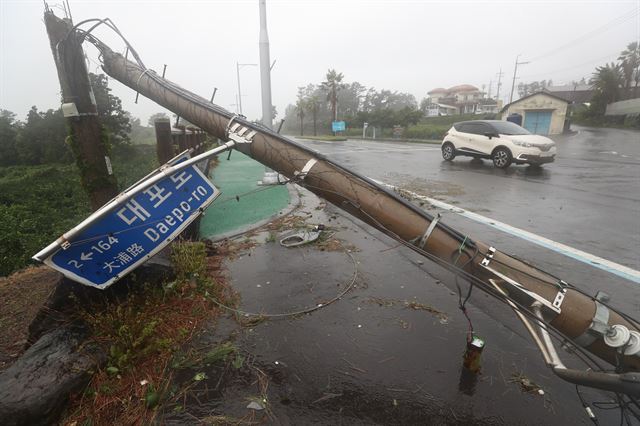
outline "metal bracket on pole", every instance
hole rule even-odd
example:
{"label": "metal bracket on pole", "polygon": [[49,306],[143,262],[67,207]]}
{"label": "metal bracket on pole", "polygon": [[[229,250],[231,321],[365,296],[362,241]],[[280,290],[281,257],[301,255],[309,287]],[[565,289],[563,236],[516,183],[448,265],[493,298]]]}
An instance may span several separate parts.
{"label": "metal bracket on pole", "polygon": [[558,292],[552,303],[552,305],[558,309],[560,309],[566,293],[566,288],[561,288]]}
{"label": "metal bracket on pole", "polygon": [[234,123],[235,116],[228,121],[226,130],[227,138],[239,144],[251,144],[253,137],[258,133],[254,130],[249,130],[249,128],[243,126],[239,123]]}
{"label": "metal bracket on pole", "polygon": [[421,238],[418,245],[419,248],[424,249],[424,247],[427,241],[431,235],[437,224],[441,218],[441,214],[439,212],[436,217],[432,220],[429,226]]}
{"label": "metal bracket on pole", "polygon": [[489,247],[487,254],[486,254],[484,259],[481,261],[481,265],[486,267],[487,266],[488,266],[490,262],[493,258],[494,255],[496,251],[497,250],[493,247]]}
{"label": "metal bracket on pole", "polygon": [[[544,308],[546,313],[553,315],[557,315],[561,313],[560,308],[555,306],[543,297],[525,288],[518,282],[494,269],[482,264],[482,267],[511,286],[511,288],[519,292],[523,296],[527,298],[531,303],[527,302],[527,304],[538,302],[542,308]],[[492,253],[490,257],[494,257]]]}

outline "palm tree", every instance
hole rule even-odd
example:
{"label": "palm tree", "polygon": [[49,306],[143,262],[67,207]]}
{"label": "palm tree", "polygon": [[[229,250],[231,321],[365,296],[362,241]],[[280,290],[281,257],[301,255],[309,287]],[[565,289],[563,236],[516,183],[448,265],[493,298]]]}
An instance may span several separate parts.
{"label": "palm tree", "polygon": [[624,78],[620,64],[611,63],[604,66],[597,67],[592,77],[589,82],[594,91],[591,108],[599,115],[603,115],[606,109],[606,105],[619,100],[619,90],[623,83]]}
{"label": "palm tree", "polygon": [[636,97],[637,93],[638,85],[640,81],[640,44],[637,42],[633,42],[628,45],[626,50],[622,51],[618,59],[621,61],[621,67],[624,79],[625,96],[630,98],[632,97],[630,91],[632,80],[635,84],[633,97]]}
{"label": "palm tree", "polygon": [[330,103],[332,112],[332,120],[337,122],[337,97],[339,90],[343,89],[346,86],[342,83],[341,83],[344,77],[342,73],[338,73],[335,69],[329,69],[326,75],[326,81],[322,82],[321,86],[327,93],[327,101]]}
{"label": "palm tree", "polygon": [[618,98],[618,90],[623,82],[624,78],[620,64],[611,63],[604,66],[597,67],[590,81],[591,86],[596,92],[600,93],[607,102],[608,103],[615,102]]}

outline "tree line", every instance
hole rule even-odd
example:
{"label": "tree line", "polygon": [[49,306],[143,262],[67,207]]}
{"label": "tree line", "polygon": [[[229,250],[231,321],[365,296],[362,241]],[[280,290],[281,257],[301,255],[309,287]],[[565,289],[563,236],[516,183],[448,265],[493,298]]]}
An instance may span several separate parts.
{"label": "tree line", "polygon": [[388,90],[377,90],[373,87],[369,88],[358,82],[348,83],[344,81],[344,75],[333,69],[329,69],[324,80],[320,83],[299,87],[296,102],[287,106],[285,113],[285,131],[302,135],[307,134],[330,133],[332,121],[345,121],[351,127],[362,127],[365,123],[382,129],[397,126],[406,127],[417,122],[424,116],[424,112],[419,109],[415,97],[411,94]]}
{"label": "tree line", "polygon": [[640,94],[639,90],[640,78],[640,45],[637,41],[628,44],[626,49],[621,52],[616,62],[612,62],[596,68],[589,82],[594,91],[594,94],[589,107],[584,113],[585,117],[590,118],[603,117],[605,112],[607,104],[622,100],[637,98]]}
{"label": "tree line", "polygon": [[[74,159],[70,148],[67,143],[68,129],[61,109],[49,109],[45,111],[39,111],[34,105],[27,114],[25,122],[16,119],[16,113],[6,110],[0,110],[0,166],[23,165],[34,165],[54,163],[72,163]],[[116,147],[128,145],[131,141],[130,136],[133,127],[140,126],[140,120],[132,117],[128,112],[123,110],[121,100],[112,94],[106,75],[90,73],[89,77],[93,88],[100,120],[109,137],[109,147]]]}

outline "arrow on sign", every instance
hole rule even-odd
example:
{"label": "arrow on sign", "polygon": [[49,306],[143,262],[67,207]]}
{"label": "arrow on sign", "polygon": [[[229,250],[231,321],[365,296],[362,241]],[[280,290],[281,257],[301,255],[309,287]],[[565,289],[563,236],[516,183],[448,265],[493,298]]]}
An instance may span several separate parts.
{"label": "arrow on sign", "polygon": [[87,261],[92,260],[93,254],[94,253],[90,252],[87,254],[83,252],[81,253],[80,259],[83,261]]}

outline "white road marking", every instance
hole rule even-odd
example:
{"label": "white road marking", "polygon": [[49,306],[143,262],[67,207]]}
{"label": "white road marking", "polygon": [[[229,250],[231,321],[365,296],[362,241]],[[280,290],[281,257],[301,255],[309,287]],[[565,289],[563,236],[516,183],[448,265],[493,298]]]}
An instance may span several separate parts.
{"label": "white road marking", "polygon": [[335,150],[334,153],[360,153],[358,152],[367,153],[376,153],[399,152],[409,152],[424,151],[428,151],[441,150],[438,148],[417,148],[413,149],[413,148],[404,149],[400,148],[378,149],[371,149],[361,148],[363,149],[343,150]]}
{"label": "white road marking", "polygon": [[[429,197],[414,193],[410,191],[402,190],[416,199],[427,202],[436,207],[444,209],[475,221],[481,223],[488,225],[501,231],[505,232],[582,262],[616,275],[636,283],[640,283],[640,271],[613,262],[538,235],[530,232],[507,224]],[[397,187],[374,179],[370,179],[381,185],[395,190]]]}

